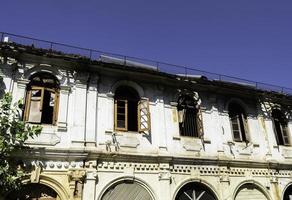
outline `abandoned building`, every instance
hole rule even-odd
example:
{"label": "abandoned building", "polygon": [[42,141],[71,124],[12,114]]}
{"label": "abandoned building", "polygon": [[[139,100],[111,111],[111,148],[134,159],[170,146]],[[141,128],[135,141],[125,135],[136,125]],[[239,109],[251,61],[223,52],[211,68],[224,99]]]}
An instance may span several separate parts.
{"label": "abandoned building", "polygon": [[23,98],[24,105],[21,118],[29,124],[41,124],[43,128],[39,136],[27,141],[33,155],[24,153],[19,158],[23,164],[23,171],[27,174],[23,178],[24,186],[20,193],[9,192],[5,199],[27,198],[45,200],[213,200],[292,200],[292,126],[291,122],[292,96],[287,92],[267,88],[257,83],[248,83],[238,80],[228,80],[194,72],[182,73],[173,66],[163,70],[163,64],[155,65],[131,59],[104,54],[96,55],[90,51],[90,58],[69,52],[64,48],[63,52],[41,47],[25,44],[5,38],[0,44],[0,74],[2,78],[1,91],[12,93],[15,102]]}

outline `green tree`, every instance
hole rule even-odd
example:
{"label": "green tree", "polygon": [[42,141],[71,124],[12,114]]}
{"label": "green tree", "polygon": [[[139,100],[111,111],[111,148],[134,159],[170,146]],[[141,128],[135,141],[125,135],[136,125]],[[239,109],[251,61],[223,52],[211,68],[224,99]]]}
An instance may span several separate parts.
{"label": "green tree", "polygon": [[13,156],[16,152],[21,151],[29,148],[25,145],[25,141],[30,137],[34,137],[41,133],[41,126],[32,126],[22,121],[20,114],[22,110],[22,101],[17,102],[16,104],[12,105],[12,96],[6,92],[0,100],[0,196],[9,191],[20,188],[21,182],[21,175],[18,170],[19,165],[17,160]]}

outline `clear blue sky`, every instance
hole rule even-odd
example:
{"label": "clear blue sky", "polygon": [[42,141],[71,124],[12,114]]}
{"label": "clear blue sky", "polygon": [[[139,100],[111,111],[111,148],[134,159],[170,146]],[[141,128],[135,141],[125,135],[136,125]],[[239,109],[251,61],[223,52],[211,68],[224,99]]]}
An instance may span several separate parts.
{"label": "clear blue sky", "polygon": [[277,1],[273,0],[165,0],[85,0],[50,0],[46,1],[34,0],[6,0],[1,2],[0,21],[0,31],[8,32],[64,43],[134,56],[158,60],[171,63],[194,67],[205,70],[284,86],[292,88],[292,0]]}

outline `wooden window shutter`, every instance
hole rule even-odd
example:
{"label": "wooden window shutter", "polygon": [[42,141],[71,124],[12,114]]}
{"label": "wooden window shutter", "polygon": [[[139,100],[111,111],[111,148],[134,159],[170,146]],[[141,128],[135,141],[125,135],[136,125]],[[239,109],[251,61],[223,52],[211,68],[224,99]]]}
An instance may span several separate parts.
{"label": "wooden window shutter", "polygon": [[280,128],[281,126],[281,132],[283,139],[284,145],[290,145],[289,137],[288,132],[288,128],[285,124],[281,124]]}
{"label": "wooden window shutter", "polygon": [[186,109],[181,109],[183,110],[179,110],[178,113],[178,119],[179,123],[183,123],[185,120],[185,115]]}
{"label": "wooden window shutter", "polygon": [[41,123],[42,111],[43,104],[44,90],[43,88],[33,88],[29,91],[28,102],[27,100],[28,105],[27,105],[26,118],[28,122],[35,123]]}
{"label": "wooden window shutter", "polygon": [[247,143],[251,142],[250,141],[250,136],[249,129],[247,121],[247,117],[246,119],[245,117],[242,113],[241,116],[241,118],[243,123],[244,133],[241,134],[245,134],[245,138]]}
{"label": "wooden window shutter", "polygon": [[120,100],[116,99],[115,102],[114,120],[115,120],[114,124],[115,130],[126,131],[128,130],[128,101],[126,100]]}
{"label": "wooden window shutter", "polygon": [[201,138],[205,137],[204,136],[203,123],[203,121],[201,109],[198,109],[196,118],[197,128],[198,137]]}
{"label": "wooden window shutter", "polygon": [[59,106],[59,93],[56,89],[56,91],[53,92],[55,93],[51,93],[51,97],[53,98],[54,102],[54,106],[53,110],[54,108],[53,115],[53,124],[56,125],[57,123],[58,114]]}
{"label": "wooden window shutter", "polygon": [[234,142],[235,141],[240,141],[240,128],[238,122],[238,117],[236,116],[232,117],[230,117],[230,122],[231,130]]}
{"label": "wooden window shutter", "polygon": [[24,118],[23,117],[24,121],[28,121],[29,111],[30,103],[31,95],[31,91],[27,91],[26,96],[25,103]]}
{"label": "wooden window shutter", "polygon": [[143,99],[141,99],[138,103],[138,131],[141,132],[150,131],[151,127],[150,111],[149,106],[149,100],[145,98]]}
{"label": "wooden window shutter", "polygon": [[270,118],[272,119],[273,131],[274,129],[274,134],[276,138],[277,145],[281,144],[280,143],[279,136],[278,134],[279,134],[276,128],[276,123],[280,123],[273,118],[275,117]]}

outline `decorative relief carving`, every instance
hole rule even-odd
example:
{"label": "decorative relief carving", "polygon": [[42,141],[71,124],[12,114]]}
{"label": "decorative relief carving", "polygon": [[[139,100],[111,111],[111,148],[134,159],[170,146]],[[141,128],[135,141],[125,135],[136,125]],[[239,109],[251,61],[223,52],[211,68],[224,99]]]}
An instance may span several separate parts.
{"label": "decorative relief carving", "polygon": [[34,168],[32,172],[31,173],[30,179],[31,183],[39,183],[40,175],[42,170],[42,166],[39,161],[35,161],[37,162],[33,162],[33,168]]}
{"label": "decorative relief carving", "polygon": [[186,141],[188,142],[183,142],[183,148],[187,151],[191,151],[200,152],[203,148],[201,142],[193,141]]}
{"label": "decorative relief carving", "polygon": [[44,129],[40,135],[32,139],[33,138],[28,139],[26,142],[27,144],[31,144],[44,145],[54,146],[60,142],[60,138],[56,133],[52,132],[46,132]]}
{"label": "decorative relief carving", "polygon": [[129,136],[116,136],[118,142],[120,147],[136,148],[137,148],[137,147],[140,143],[140,142],[137,137]]}
{"label": "decorative relief carving", "polygon": [[70,195],[76,199],[81,199],[82,196],[83,184],[86,173],[86,171],[81,169],[71,169],[68,173],[68,178],[70,191]]}
{"label": "decorative relief carving", "polygon": [[170,181],[171,179],[171,173],[169,172],[160,172],[158,175],[158,177],[160,181],[165,180]]}

